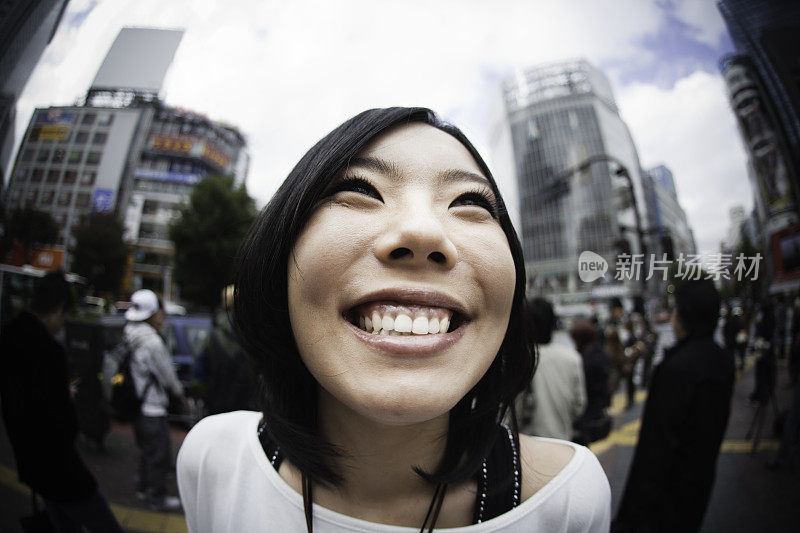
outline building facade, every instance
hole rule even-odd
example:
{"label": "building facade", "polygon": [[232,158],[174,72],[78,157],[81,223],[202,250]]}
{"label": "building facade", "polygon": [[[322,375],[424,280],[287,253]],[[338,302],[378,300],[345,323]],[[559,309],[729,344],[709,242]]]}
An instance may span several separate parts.
{"label": "building facade", "polygon": [[[621,171],[622,166],[629,173],[642,225],[648,220],[647,210],[638,155],[626,124],[621,120],[609,83],[601,72],[584,60],[575,60],[528,69],[507,80],[503,86],[507,117],[512,139],[521,215],[521,228],[530,294],[549,296],[559,305],[578,304],[614,296],[629,297],[641,290],[636,282],[614,279],[614,266],[619,251],[641,252],[636,230],[636,214],[628,183]],[[583,283],[578,276],[578,256],[587,249],[601,256],[612,266],[605,277],[592,283]]]}
{"label": "building facade", "polygon": [[0,184],[7,185],[5,171],[15,146],[14,129],[16,102],[45,48],[51,40],[60,22],[69,0],[4,0],[0,6]]}
{"label": "building facade", "polygon": [[666,166],[660,165],[644,172],[643,176],[647,199],[649,219],[649,230],[653,247],[652,252],[660,256],[666,253],[672,259],[682,254],[696,254],[696,247],[693,235],[684,210],[679,201],[672,172]]}
{"label": "building facade", "polygon": [[774,132],[786,146],[787,170],[796,190],[800,182],[800,99],[800,12],[800,3],[793,0],[719,0],[718,7],[724,19],[738,54],[747,58],[752,77],[759,82],[762,106],[772,116]]}
{"label": "building facade", "polygon": [[5,196],[9,207],[32,206],[52,214],[60,228],[60,241],[67,253],[65,264],[69,265],[69,250],[74,245],[73,232],[84,216],[93,212],[111,212],[124,221],[126,238],[131,250],[123,291],[128,292],[144,288],[155,290],[169,300],[179,299],[172,275],[174,248],[169,236],[169,227],[186,204],[195,185],[209,175],[232,175],[238,185],[245,181],[249,165],[245,138],[235,127],[212,120],[200,113],[163,104],[157,94],[182,35],[182,31],[142,28],[123,28],[108,53],[85,97],[83,105],[36,109],[21,144]]}
{"label": "building facade", "polygon": [[193,187],[206,176],[213,174],[234,175],[239,183],[245,180],[249,160],[244,137],[236,128],[212,121],[200,114],[167,106],[156,100],[144,102],[135,99],[130,106],[118,108],[93,106],[57,107],[36,110],[19,151],[7,195],[8,208],[31,206],[51,213],[60,227],[60,242],[68,252],[74,241],[72,234],[83,216],[93,212],[113,212],[124,220],[127,242],[131,245],[132,255],[125,289],[151,288],[171,299],[176,297],[172,276],[173,245],[169,238],[169,225],[179,214],[180,208],[187,203]]}
{"label": "building facade", "polygon": [[134,248],[130,282],[130,289],[148,288],[162,292],[168,299],[176,297],[172,281],[172,259],[174,248],[169,236],[169,226],[180,214],[180,210],[188,201],[193,187],[208,175],[233,175],[237,183],[243,183],[246,177],[249,161],[244,137],[236,128],[212,121],[200,114],[186,110],[155,105],[144,143],[139,153],[129,186],[124,193],[126,237]]}

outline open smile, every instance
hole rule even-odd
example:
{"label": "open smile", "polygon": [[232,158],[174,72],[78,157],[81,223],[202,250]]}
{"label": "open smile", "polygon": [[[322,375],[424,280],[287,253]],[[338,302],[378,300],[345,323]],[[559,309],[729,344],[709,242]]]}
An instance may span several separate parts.
{"label": "open smile", "polygon": [[352,331],[363,341],[374,347],[391,352],[408,354],[412,353],[427,354],[433,353],[446,349],[460,339],[470,320],[463,306],[455,300],[441,293],[413,290],[388,290],[366,296],[344,313],[343,317]]}

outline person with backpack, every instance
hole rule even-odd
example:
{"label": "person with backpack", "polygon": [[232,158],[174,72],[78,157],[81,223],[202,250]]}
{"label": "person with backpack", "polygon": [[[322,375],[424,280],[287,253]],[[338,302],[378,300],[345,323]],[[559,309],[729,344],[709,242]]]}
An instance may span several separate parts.
{"label": "person with backpack", "polygon": [[167,410],[169,403],[169,393],[183,399],[183,388],[175,372],[170,353],[159,333],[164,323],[165,316],[162,303],[153,291],[144,289],[135,292],[131,298],[132,306],[124,313],[127,320],[123,335],[131,354],[130,369],[137,395],[141,400],[140,416],[134,422],[136,441],[140,451],[137,480],[137,496],[141,499],[146,499],[150,508],[159,511],[171,511],[180,509],[180,498],[166,495],[165,482],[166,473],[171,464],[171,446],[168,429]]}
{"label": "person with backpack", "polygon": [[123,532],[100,490],[96,480],[83,461],[75,447],[75,440],[79,431],[76,412],[70,395],[68,362],[64,349],[55,337],[62,328],[73,302],[71,289],[62,272],[53,272],[38,280],[35,286],[30,311],[24,311],[7,325],[0,336],[0,403],[6,430],[14,452],[19,480],[43,498],[47,515],[56,531],[82,531],[83,527],[93,532]]}

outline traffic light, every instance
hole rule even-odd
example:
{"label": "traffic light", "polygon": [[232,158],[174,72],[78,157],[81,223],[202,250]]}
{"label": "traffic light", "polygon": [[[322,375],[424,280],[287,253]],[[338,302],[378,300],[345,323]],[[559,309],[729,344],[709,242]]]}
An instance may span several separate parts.
{"label": "traffic light", "polygon": [[617,255],[631,255],[632,251],[630,243],[626,238],[622,237],[615,242],[615,247],[617,251]]}
{"label": "traffic light", "polygon": [[667,260],[674,260],[674,245],[671,237],[668,233],[663,235],[662,234],[660,241],[662,253],[666,255]]}

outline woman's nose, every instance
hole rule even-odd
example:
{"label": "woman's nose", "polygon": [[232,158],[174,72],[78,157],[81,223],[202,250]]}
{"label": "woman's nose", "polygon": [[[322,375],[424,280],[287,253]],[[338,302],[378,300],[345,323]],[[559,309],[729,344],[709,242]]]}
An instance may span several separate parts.
{"label": "woman's nose", "polygon": [[386,225],[382,234],[378,239],[375,250],[378,259],[385,263],[397,265],[401,264],[414,267],[436,266],[446,270],[454,267],[457,261],[458,252],[454,244],[450,239],[443,224],[431,210],[417,208],[399,213]]}

